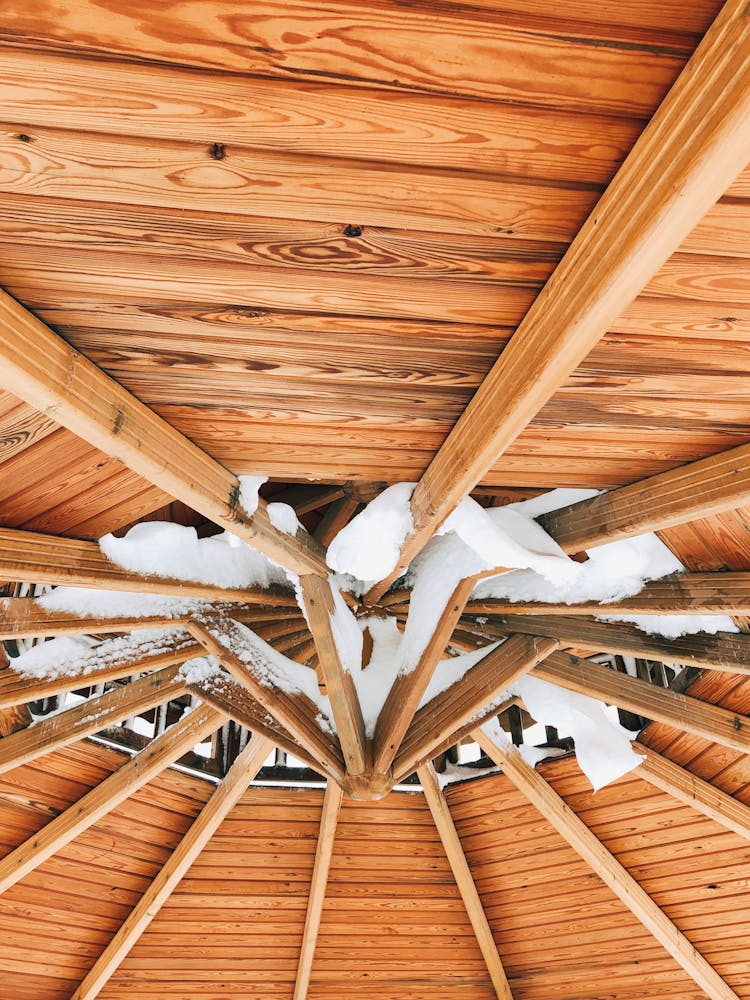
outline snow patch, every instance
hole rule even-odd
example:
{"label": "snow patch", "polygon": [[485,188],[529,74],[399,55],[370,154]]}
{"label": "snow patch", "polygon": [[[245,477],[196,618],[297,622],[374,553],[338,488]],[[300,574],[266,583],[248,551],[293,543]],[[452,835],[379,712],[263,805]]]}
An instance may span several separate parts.
{"label": "snow patch", "polygon": [[278,502],[272,502],[267,505],[267,512],[272,525],[278,530],[283,533],[295,537],[301,525],[294,509],[289,504]]}
{"label": "snow patch", "polygon": [[396,566],[403,542],[413,528],[410,502],[415,483],[400,483],[389,487],[376,497],[338,533],[329,546],[327,556],[328,566],[335,571],[352,576],[363,582],[374,583],[388,576]]}
{"label": "snow patch", "polygon": [[700,633],[715,634],[721,632],[737,633],[741,630],[728,616],[716,615],[691,615],[687,616],[673,615],[626,615],[624,616],[597,616],[597,620],[614,623],[625,622],[633,624],[639,629],[649,634],[671,639],[675,639],[688,634]]}
{"label": "snow patch", "polygon": [[239,503],[247,517],[252,517],[255,513],[259,504],[259,491],[261,486],[268,480],[268,476],[254,476],[247,475],[238,477],[240,486],[239,491]]}

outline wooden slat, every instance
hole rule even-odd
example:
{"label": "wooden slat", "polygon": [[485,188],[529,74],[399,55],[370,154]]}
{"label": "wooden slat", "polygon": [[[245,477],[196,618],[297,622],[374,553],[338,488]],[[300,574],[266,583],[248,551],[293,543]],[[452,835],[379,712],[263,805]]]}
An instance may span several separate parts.
{"label": "wooden slat", "polygon": [[374,739],[373,768],[376,773],[384,773],[389,770],[420,703],[439,660],[443,657],[451,636],[476,583],[476,577],[470,577],[459,581],[445,606],[434,631],[412,671],[397,675],[377,720]]}
{"label": "wooden slat", "polygon": [[690,942],[629,873],[537,772],[524,761],[519,751],[510,744],[501,743],[484,729],[475,731],[475,738],[482,748],[512,782],[630,910],[708,996],[714,1000],[738,1000],[737,996]]}
{"label": "wooden slat", "polygon": [[429,763],[419,768],[418,775],[433,818],[485,962],[498,1000],[513,1000],[513,995],[478,892],[463,850],[461,842],[433,766]]}
{"label": "wooden slat", "polygon": [[273,528],[262,501],[252,519],[246,515],[240,503],[239,479],[188,440],[100,370],[5,292],[0,297],[0,328],[4,331],[0,346],[0,376],[14,393],[70,430],[118,460],[156,486],[231,531],[275,561],[295,572],[326,572],[321,547],[301,530],[294,538]]}
{"label": "wooden slat", "polygon": [[394,776],[397,782],[437,754],[443,748],[458,741],[467,727],[475,725],[478,714],[501,696],[504,691],[560,645],[556,640],[533,639],[527,636],[517,635],[509,638],[498,648],[490,652],[464,675],[461,679],[418,710],[400,746],[393,765]]}
{"label": "wooden slat", "polygon": [[730,572],[726,573],[684,573],[648,582],[636,595],[616,600],[586,601],[567,604],[537,601],[513,601],[505,599],[489,598],[468,602],[465,614],[488,615],[519,614],[524,615],[715,615],[750,614],[750,572]]}
{"label": "wooden slat", "polygon": [[646,756],[636,773],[650,783],[747,840],[750,840],[750,807],[646,745],[638,743],[635,748],[638,753]]}
{"label": "wooden slat", "polygon": [[[743,0],[728,0],[684,70],[651,120],[606,191],[417,486],[412,498],[414,530],[403,546],[397,568],[385,583],[393,582],[461,500],[474,487],[674,251],[750,159],[750,88],[747,84],[747,66],[750,61],[750,28],[746,23]],[[383,593],[382,583],[373,596]]]}
{"label": "wooden slat", "polygon": [[[750,636],[725,632],[713,634],[698,633],[671,639],[650,635],[632,624],[600,622],[584,617],[546,616],[536,615],[531,616],[515,615],[497,621],[497,627],[504,632],[519,632],[556,638],[563,643],[595,653],[602,652],[656,659],[662,662],[714,669],[745,675],[750,673]],[[495,632],[495,626],[488,624],[480,630],[490,634]]]}
{"label": "wooden slat", "polygon": [[297,606],[294,597],[277,589],[245,588],[228,588],[159,576],[134,573],[123,569],[106,558],[96,543],[44,534],[0,527],[0,579],[67,586],[103,588],[118,591],[258,603]]}
{"label": "wooden slat", "polygon": [[72,996],[70,1000],[93,1000],[101,991],[208,843],[220,825],[237,803],[273,748],[273,744],[263,736],[255,735],[239,755],[229,771],[168,860]]}
{"label": "wooden slat", "polygon": [[120,804],[218,728],[226,716],[212,707],[201,706],[176,723],[89,792],[0,860],[0,894],[18,882],[79,835]]}
{"label": "wooden slat", "polygon": [[[238,624],[226,619],[215,620],[194,620],[189,623],[191,633],[251,695],[318,763],[325,773],[340,782],[343,777],[343,757],[337,740],[323,731],[317,723],[318,709],[303,693],[290,694],[273,686],[266,675],[263,656],[247,639],[246,634]],[[259,665],[257,675],[254,669],[254,661]]]}
{"label": "wooden slat", "polygon": [[642,480],[545,515],[538,520],[566,551],[577,551],[604,543],[670,527],[737,507],[750,501],[750,443]]}
{"label": "wooden slat", "polygon": [[309,575],[300,577],[300,584],[310,629],[314,639],[320,668],[323,674],[347,771],[351,776],[363,774],[368,767],[364,721],[352,675],[342,662],[335,638],[332,620],[335,614],[334,599],[329,579]]}
{"label": "wooden slat", "polygon": [[185,694],[186,684],[179,675],[179,665],[160,670],[47,718],[31,727],[15,733],[0,740],[0,775],[12,769],[129,717]]}
{"label": "wooden slat", "polygon": [[628,710],[651,720],[665,723],[685,732],[690,732],[744,753],[750,752],[750,720],[746,717],[686,695],[653,685],[648,682],[619,673],[604,666],[557,651],[533,669],[532,675],[551,683]]}
{"label": "wooden slat", "polygon": [[329,780],[327,784],[324,798],[313,871],[307,907],[306,916],[293,996],[293,1000],[306,1000],[308,992],[313,961],[320,925],[334,845],[336,829],[343,793],[338,785]]}
{"label": "wooden slat", "polygon": [[359,500],[354,497],[346,496],[329,506],[315,532],[315,536],[326,548],[353,516],[359,505]]}

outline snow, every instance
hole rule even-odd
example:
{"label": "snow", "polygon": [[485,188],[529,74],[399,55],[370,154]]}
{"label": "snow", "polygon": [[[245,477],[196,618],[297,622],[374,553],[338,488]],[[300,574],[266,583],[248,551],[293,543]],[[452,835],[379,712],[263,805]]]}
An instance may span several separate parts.
{"label": "snow", "polygon": [[247,475],[238,477],[240,486],[239,491],[239,503],[247,517],[252,517],[255,513],[259,504],[259,491],[261,486],[268,480],[268,476],[254,476]]}
{"label": "snow", "polygon": [[204,583],[229,588],[257,586],[264,588],[274,585],[287,585],[287,577],[283,570],[274,564],[263,555],[227,531],[214,537],[199,538],[195,529],[170,522],[141,522],[130,529],[123,539],[109,534],[99,540],[100,549],[111,561],[130,571]]}
{"label": "snow", "polygon": [[344,601],[333,582],[330,583],[334,602],[334,611],[330,618],[331,628],[338,655],[344,669],[353,674],[360,672],[361,667],[363,644],[363,633],[356,618]]}
{"label": "snow", "polygon": [[366,667],[352,672],[364,720],[366,735],[370,738],[374,735],[377,719],[398,672],[398,653],[401,642],[401,635],[395,618],[382,618],[373,616],[359,620],[359,627],[369,629],[373,642],[373,648],[369,663]]}
{"label": "snow", "polygon": [[[419,704],[420,708],[446,690],[463,677],[466,672],[480,662],[492,651],[502,644],[502,642],[496,642],[473,651],[439,661],[431,679]],[[507,696],[504,692],[501,700],[505,700]]]}
{"label": "snow", "polygon": [[60,611],[75,614],[82,617],[111,618],[123,617],[134,619],[151,616],[166,617],[179,617],[196,612],[207,606],[209,602],[198,599],[180,598],[165,596],[70,587],[59,587],[36,599],[36,603],[50,611]]}
{"label": "snow", "polygon": [[295,537],[301,525],[293,508],[289,504],[278,502],[272,502],[267,505],[267,512],[272,525],[281,532]]}
{"label": "snow", "polygon": [[200,685],[222,673],[221,667],[218,661],[212,656],[207,656],[203,657],[196,657],[185,662],[181,667],[178,675],[183,678],[186,683],[192,685]]}
{"label": "snow", "polygon": [[328,548],[327,561],[330,568],[342,574],[348,574],[365,583],[372,584],[387,577],[396,566],[403,541],[413,529],[410,502],[415,483],[400,483],[387,488],[375,498],[337,534]]}
{"label": "snow", "polygon": [[623,616],[597,616],[597,620],[607,622],[624,622],[633,624],[641,630],[649,634],[671,639],[678,638],[685,635],[699,633],[714,634],[722,632],[737,633],[741,630],[728,616],[718,615],[627,615]]}

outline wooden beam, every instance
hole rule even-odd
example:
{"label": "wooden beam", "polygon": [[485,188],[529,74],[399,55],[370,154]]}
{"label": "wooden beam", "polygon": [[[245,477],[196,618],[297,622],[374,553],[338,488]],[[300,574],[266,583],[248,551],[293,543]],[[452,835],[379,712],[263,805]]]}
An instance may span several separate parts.
{"label": "wooden beam", "polygon": [[655,659],[661,662],[673,663],[746,675],[750,673],[750,635],[739,633],[693,634],[674,639],[666,639],[648,634],[631,624],[600,622],[583,617],[513,615],[482,626],[481,631],[486,634],[519,632],[558,638],[561,643],[596,653],[601,652]]}
{"label": "wooden beam", "polygon": [[542,516],[539,521],[567,552],[576,552],[608,542],[629,538],[650,531],[657,531],[734,508],[750,502],[750,444],[746,444],[607,492]]}
{"label": "wooden beam", "polygon": [[315,531],[315,536],[321,544],[327,547],[339,532],[349,521],[353,516],[360,504],[360,500],[356,497],[347,495],[332,503],[327,509]]}
{"label": "wooden beam", "polygon": [[[27,705],[21,703],[0,708],[0,737],[4,737],[20,730],[24,729],[32,723],[32,717]],[[0,643],[0,684],[9,677],[13,678],[13,673],[9,668],[9,659],[4,648]]]}
{"label": "wooden beam", "polygon": [[509,638],[501,645],[488,653],[458,681],[418,710],[397,754],[393,767],[395,780],[399,781],[442,751],[460,740],[467,732],[476,727],[478,714],[502,697],[506,689],[558,647],[557,641],[518,635]]}
{"label": "wooden beam", "polygon": [[72,996],[70,1000],[94,1000],[141,936],[205,847],[218,828],[245,792],[273,748],[273,744],[263,736],[255,735],[241,753],[172,854]]}
{"label": "wooden beam", "polygon": [[364,721],[353,678],[343,663],[335,640],[333,621],[335,614],[334,598],[329,579],[315,576],[304,576],[299,579],[310,630],[314,639],[320,667],[322,671],[348,773],[353,776],[364,774],[368,766]]}
{"label": "wooden beam", "polygon": [[682,242],[750,160],[750,32],[744,0],[728,0],[652,118],[496,362],[417,485],[412,498],[413,532],[404,543],[396,569],[369,597],[374,601],[403,571],[437,529],[518,436]]}
{"label": "wooden beam", "polygon": [[47,718],[33,726],[0,739],[0,774],[101,730],[112,724],[185,694],[186,684],[179,675],[179,665],[160,670]]}
{"label": "wooden beam", "polygon": [[[647,583],[638,594],[618,600],[600,601],[592,600],[569,604],[538,601],[512,601],[505,599],[489,598],[471,601],[466,606],[466,615],[497,615],[512,614],[531,615],[684,615],[739,614],[750,615],[750,572],[702,572],[677,574]],[[400,603],[390,608],[395,613],[402,609]]]}
{"label": "wooden beam", "polygon": [[320,765],[306,750],[299,746],[285,729],[269,715],[261,705],[253,699],[247,689],[227,674],[221,673],[198,683],[189,685],[189,690],[241,726],[267,737],[277,746],[298,758],[311,768],[320,772]]}
{"label": "wooden beam", "polygon": [[330,734],[323,731],[317,721],[320,709],[303,693],[291,694],[276,687],[268,678],[266,654],[260,645],[262,641],[251,636],[237,623],[227,619],[190,621],[189,628],[192,634],[250,694],[315,760],[324,773],[340,783],[344,774],[344,761],[338,741]]}
{"label": "wooden beam", "polygon": [[599,664],[557,651],[532,670],[533,676],[565,688],[631,711],[646,718],[663,723],[745,753],[750,752],[750,719],[692,697],[617,672]]}
{"label": "wooden beam", "polygon": [[443,846],[485,962],[498,1000],[513,1000],[513,996],[485,913],[462,847],[460,839],[434,769],[430,763],[419,768],[418,775],[431,813],[442,842]]}
{"label": "wooden beam", "polygon": [[117,591],[166,595],[184,598],[191,597],[225,601],[296,606],[296,601],[293,595],[278,588],[226,588],[165,577],[138,574],[123,569],[106,558],[97,543],[8,528],[0,528],[0,579],[67,586],[100,588]]}
{"label": "wooden beam", "polygon": [[314,865],[295,985],[293,996],[293,1000],[306,1000],[309,986],[311,970],[319,930],[333,850],[338,817],[343,795],[341,788],[330,780],[327,784],[324,799]]}
{"label": "wooden beam", "polygon": [[747,840],[750,840],[750,807],[642,743],[636,743],[633,748],[640,754],[645,754],[645,759],[635,773],[663,791]]}
{"label": "wooden beam", "polygon": [[439,661],[443,657],[453,632],[476,582],[476,577],[472,576],[460,581],[445,606],[433,633],[413,670],[408,673],[400,673],[395,679],[378,718],[374,738],[373,771],[381,774],[389,771]]}
{"label": "wooden beam", "polygon": [[116,680],[178,664],[204,653],[203,647],[186,633],[170,633],[161,640],[141,639],[136,634],[130,639],[107,640],[81,653],[80,657],[67,660],[59,674],[54,676],[23,676],[13,668],[0,672],[0,709],[37,700],[106,681]]}
{"label": "wooden beam", "polygon": [[186,715],[76,802],[0,860],[0,895],[19,881],[136,792],[164,769],[177,760],[222,725],[225,715],[205,705]]}
{"label": "wooden beam", "polygon": [[240,480],[102,371],[5,292],[0,292],[0,380],[16,395],[170,495],[230,531],[286,569],[298,574],[311,573],[327,575],[323,548],[301,528],[294,537],[276,529],[271,522],[262,499],[252,517],[242,508]]}
{"label": "wooden beam", "polygon": [[475,731],[475,739],[508,778],[614,893],[712,1000],[739,1000],[735,994],[713,968],[635,880],[534,768],[525,762],[519,751],[499,734],[490,736],[486,728]]}

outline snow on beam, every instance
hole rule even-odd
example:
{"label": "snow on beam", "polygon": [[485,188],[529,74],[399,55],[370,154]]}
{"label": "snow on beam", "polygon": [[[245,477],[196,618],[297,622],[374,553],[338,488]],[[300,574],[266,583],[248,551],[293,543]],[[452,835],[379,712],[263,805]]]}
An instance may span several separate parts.
{"label": "snow on beam", "polygon": [[51,716],[36,724],[0,740],[0,774],[4,773],[116,723],[179,697],[186,692],[186,683],[179,674],[179,666],[175,665],[150,674],[137,680]]}
{"label": "snow on beam", "polygon": [[306,1000],[315,949],[319,931],[333,850],[338,817],[343,795],[341,788],[329,779],[327,784],[323,803],[320,826],[299,960],[294,991],[293,1000]]}
{"label": "snow on beam", "polygon": [[735,508],[750,501],[750,443],[729,450],[607,492],[542,516],[539,521],[565,551],[576,552],[608,542],[629,538],[650,531],[660,530]]}
{"label": "snow on beam", "polygon": [[239,624],[230,620],[205,618],[191,621],[188,626],[191,633],[251,695],[293,738],[317,763],[318,768],[338,782],[342,781],[344,774],[343,757],[338,740],[332,734],[324,732],[319,723],[320,708],[302,691],[283,690],[269,678],[264,654],[258,650]]}
{"label": "snow on beam", "polygon": [[513,996],[485,913],[462,847],[460,839],[434,769],[430,763],[419,768],[418,774],[425,796],[468,915],[485,962],[498,1000],[513,1000]]}
{"label": "snow on beam", "polygon": [[745,675],[750,674],[750,634],[721,632],[715,634],[697,633],[672,639],[651,635],[631,624],[602,622],[583,617],[509,615],[505,618],[482,626],[480,631],[488,634],[517,632],[558,638],[561,643],[594,653],[603,652],[654,659],[663,662],[723,671]]}
{"label": "snow on beam", "polygon": [[9,528],[0,528],[0,579],[4,580],[107,589],[114,591],[166,595],[178,597],[295,606],[296,602],[292,594],[277,589],[245,588],[224,588],[214,585],[136,573],[123,569],[105,557],[95,542],[67,538]]}
{"label": "snow on beam", "polygon": [[653,685],[648,682],[622,674],[589,660],[584,660],[566,653],[555,652],[533,669],[532,676],[633,712],[648,719],[663,723],[747,754],[750,750],[750,719],[693,697]]}
{"label": "snow on beam", "polygon": [[222,725],[226,715],[211,707],[202,706],[186,715],[67,809],[0,860],[0,894],[18,882],[104,816],[115,808]]}
{"label": "snow on beam", "polygon": [[[586,615],[684,615],[741,614],[750,615],[750,572],[702,572],[698,573],[683,573],[646,583],[640,592],[635,595],[617,600],[595,600],[578,602],[570,604],[539,601],[512,601],[505,599],[489,598],[468,602],[466,614],[487,615],[491,614]],[[403,601],[408,595],[400,602],[394,601],[391,609],[395,613],[402,610]]]}
{"label": "snow on beam", "polygon": [[240,754],[226,775],[169,858],[72,996],[70,1000],[94,1000],[131,950],[225,819],[247,789],[248,785],[255,777],[273,748],[272,742],[259,735],[255,735]]}
{"label": "snow on beam", "polygon": [[375,601],[402,572],[467,493],[474,488],[662,266],[750,160],[750,33],[744,0],[728,0],[663,101],[421,479],[412,497],[413,532],[402,548],[397,568],[370,596]]}
{"label": "snow on beam", "polygon": [[525,762],[519,751],[499,733],[489,734],[486,727],[474,731],[474,737],[481,747],[511,781],[625,905],[712,1000],[738,1000],[736,995],[718,974],[629,873],[535,769]]}
{"label": "snow on beam", "polygon": [[264,500],[259,502],[256,511],[247,512],[241,502],[241,484],[237,477],[146,406],[55,333],[4,291],[0,291],[0,382],[14,394],[168,494],[228,530],[291,572],[327,574],[323,547],[300,528],[293,536],[272,525]]}
{"label": "snow on beam", "polygon": [[398,752],[393,768],[395,778],[398,782],[446,748],[455,744],[471,729],[476,727],[479,714],[498,700],[506,689],[558,647],[559,643],[555,640],[516,635],[491,651],[455,683],[418,710]]}

